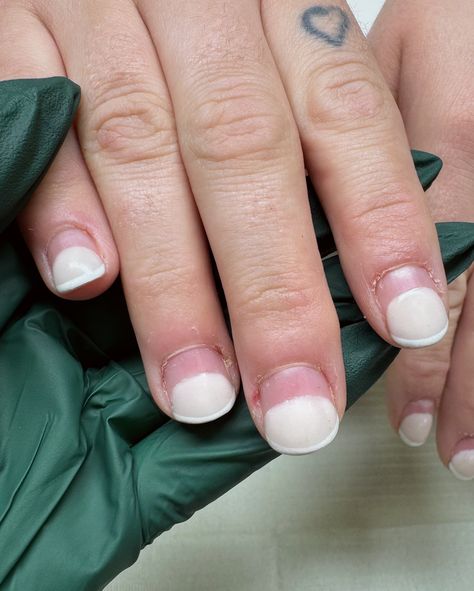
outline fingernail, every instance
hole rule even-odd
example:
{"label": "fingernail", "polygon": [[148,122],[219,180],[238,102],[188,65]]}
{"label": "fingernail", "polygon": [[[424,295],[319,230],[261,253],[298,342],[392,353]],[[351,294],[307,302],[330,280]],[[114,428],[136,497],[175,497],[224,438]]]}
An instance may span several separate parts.
{"label": "fingernail", "polygon": [[425,443],[430,433],[433,422],[434,402],[431,400],[419,400],[421,401],[412,402],[408,404],[404,411],[404,417],[401,422],[399,429],[399,435],[404,443],[411,447],[419,447]]}
{"label": "fingernail", "polygon": [[449,464],[449,468],[454,476],[459,479],[464,481],[473,480],[474,478],[474,439],[468,438],[458,443],[457,450],[453,455]]}
{"label": "fingernail", "polygon": [[401,347],[416,348],[432,345],[441,340],[445,335],[448,329],[448,316],[443,301],[436,290],[435,285],[429,274],[424,268],[415,266],[406,266],[394,270],[388,273],[381,278],[377,286],[377,296],[380,304],[386,316],[387,326],[392,339]]}
{"label": "fingernail", "polygon": [[262,408],[264,415],[264,430],[266,438],[270,446],[280,453],[287,454],[306,454],[317,450],[329,444],[336,436],[339,426],[339,417],[333,402],[330,388],[324,376],[319,372],[307,366],[292,366],[274,372],[263,381],[260,386],[260,396]]}
{"label": "fingernail", "polygon": [[163,372],[163,380],[165,388],[168,394],[174,418],[181,422],[195,424],[208,422],[216,419],[227,413],[234,405],[236,398],[236,392],[230,380],[222,357],[211,348],[199,346],[178,353],[168,358],[164,365]]}
{"label": "fingernail", "polygon": [[62,293],[71,291],[89,283],[105,275],[106,268],[103,260],[95,250],[95,245],[90,236],[78,229],[68,229],[58,234],[49,242],[47,256],[50,264],[53,282],[57,292]]}

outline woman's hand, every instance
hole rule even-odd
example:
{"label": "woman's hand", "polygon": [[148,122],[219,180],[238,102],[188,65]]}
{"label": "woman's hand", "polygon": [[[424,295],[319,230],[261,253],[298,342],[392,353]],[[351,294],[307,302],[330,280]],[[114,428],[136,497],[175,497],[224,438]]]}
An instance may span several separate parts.
{"label": "woman's hand", "polygon": [[[379,335],[393,344],[415,348],[439,341],[447,330],[447,290],[435,231],[415,172],[400,114],[363,36],[344,1],[320,5],[306,1],[142,0],[2,0],[0,26],[0,78],[67,75],[82,86],[83,96],[77,124],[19,223],[46,285],[57,294],[72,299],[90,298],[104,291],[120,273],[151,390],[159,406],[172,417],[185,422],[205,422],[230,410],[241,377],[251,413],[261,433],[278,452],[301,453],[316,450],[333,440],[345,407],[345,386],[338,323],[325,280],[309,212],[304,171],[306,165],[329,218],[348,281],[362,311]],[[215,258],[229,307],[235,352],[220,309],[211,270],[207,240]]]}
{"label": "woman's hand", "polygon": [[[444,160],[444,168],[438,180],[428,193],[430,207],[436,221],[474,221],[474,82],[472,74],[474,47],[474,3],[470,0],[455,0],[448,3],[441,0],[418,0],[407,3],[400,0],[388,1],[370,35],[370,41],[403,115],[411,145],[415,148],[432,150]],[[434,414],[438,416],[437,439],[440,458],[459,479],[474,479],[474,269],[472,268],[449,287],[450,321],[448,336],[442,343],[422,351],[403,351],[388,372],[388,401],[391,423],[406,443],[415,446],[423,444],[429,434]]]}

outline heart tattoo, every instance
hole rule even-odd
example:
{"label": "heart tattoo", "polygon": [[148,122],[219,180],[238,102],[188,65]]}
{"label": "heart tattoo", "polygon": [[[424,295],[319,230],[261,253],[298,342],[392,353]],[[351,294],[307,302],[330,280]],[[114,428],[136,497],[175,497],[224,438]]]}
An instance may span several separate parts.
{"label": "heart tattoo", "polygon": [[336,6],[314,6],[307,9],[302,15],[301,20],[303,28],[311,35],[326,42],[327,44],[338,47],[344,44],[350,25],[350,20],[346,13],[340,8]]}

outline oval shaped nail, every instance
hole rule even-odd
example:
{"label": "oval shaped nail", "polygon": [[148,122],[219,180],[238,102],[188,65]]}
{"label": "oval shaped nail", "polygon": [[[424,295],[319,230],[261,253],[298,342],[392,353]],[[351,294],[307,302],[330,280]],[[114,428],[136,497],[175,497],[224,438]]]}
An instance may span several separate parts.
{"label": "oval shaped nail", "polygon": [[181,422],[193,424],[204,423],[214,420],[226,414],[234,405],[236,398],[236,391],[230,380],[223,360],[219,353],[208,347],[199,346],[176,353],[166,361],[163,367],[163,382],[169,398],[174,418]]}
{"label": "oval shaped nail", "polygon": [[386,316],[387,327],[393,341],[402,347],[417,348],[433,345],[444,337],[448,329],[448,316],[446,308],[429,274],[424,268],[408,265],[389,272],[381,278],[377,287],[377,296]]}
{"label": "oval shaped nail", "polygon": [[260,384],[260,394],[262,409],[264,416],[264,430],[267,441],[279,453],[295,455],[310,453],[328,445],[336,436],[339,426],[339,416],[332,400],[332,394],[329,386],[324,376],[318,371],[306,366],[291,366],[272,373]]}

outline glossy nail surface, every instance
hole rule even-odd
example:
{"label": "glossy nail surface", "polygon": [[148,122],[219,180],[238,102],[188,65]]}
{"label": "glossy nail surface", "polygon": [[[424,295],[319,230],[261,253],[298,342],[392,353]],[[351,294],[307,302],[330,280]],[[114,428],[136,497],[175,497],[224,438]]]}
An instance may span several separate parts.
{"label": "glossy nail surface", "polygon": [[269,444],[278,452],[286,454],[303,454],[315,451],[329,444],[336,436],[339,426],[339,417],[333,402],[330,388],[325,378],[319,371],[307,366],[291,366],[277,371],[269,376],[261,383],[260,390],[262,409],[264,413],[264,425],[265,435]]}
{"label": "glossy nail surface", "polygon": [[67,248],[60,252],[55,259],[52,268],[53,279],[56,290],[60,293],[71,291],[89,283],[103,276],[105,272],[105,266],[101,258],[91,249],[81,246],[76,246]]}
{"label": "glossy nail surface", "polygon": [[235,403],[236,397],[236,392],[230,380],[223,360],[219,353],[211,348],[199,346],[179,352],[168,359],[163,368],[163,382],[169,398],[174,418],[180,422],[191,423],[205,423],[216,419],[227,413]]}
{"label": "glossy nail surface", "polygon": [[421,267],[411,266],[406,266],[391,271],[382,277],[377,287],[377,296],[383,311],[385,312],[387,325],[391,338],[401,347],[416,348],[433,345],[444,337],[448,329],[448,317],[446,309],[432,279],[426,270]]}

